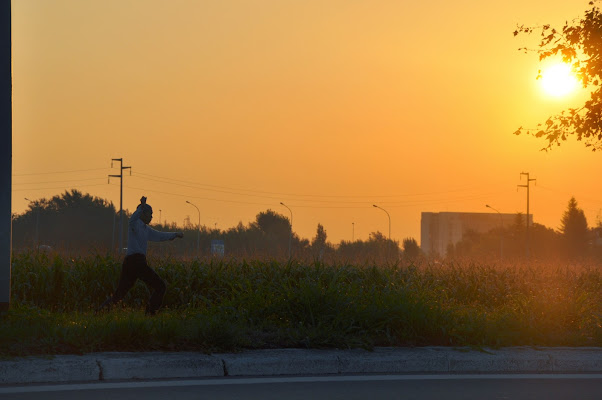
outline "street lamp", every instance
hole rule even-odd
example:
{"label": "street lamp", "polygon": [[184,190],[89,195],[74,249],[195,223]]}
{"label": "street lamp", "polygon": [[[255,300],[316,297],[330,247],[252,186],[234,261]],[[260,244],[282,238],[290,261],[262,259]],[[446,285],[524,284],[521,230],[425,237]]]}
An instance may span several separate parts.
{"label": "street lamp", "polygon": [[373,205],[373,207],[383,210],[387,215],[389,220],[389,240],[391,240],[391,219],[389,213],[383,208],[376,205]]}
{"label": "street lamp", "polygon": [[352,222],[352,243],[354,240],[354,222]]}
{"label": "street lamp", "polygon": [[491,209],[497,212],[500,217],[500,228],[501,226],[500,233],[500,261],[503,257],[503,219],[501,213],[496,209],[487,204],[486,203],[486,207]]}
{"label": "street lamp", "polygon": [[289,261],[291,258],[292,238],[292,234],[293,230],[292,231],[293,223],[293,214],[291,209],[286,205],[282,202],[280,202],[280,204],[287,208],[289,211],[291,215],[291,223],[289,241]]}
{"label": "street lamp", "polygon": [[200,253],[200,211],[198,207],[189,201],[187,199],[186,202],[187,203],[193,206],[197,209],[198,213],[198,220],[197,239],[197,255],[201,254]]}
{"label": "street lamp", "polygon": [[[35,230],[34,245],[36,249],[38,248],[39,232],[39,207],[36,207],[35,211],[36,215],[36,225]],[[33,201],[27,198],[23,198],[31,203],[30,204],[30,206],[33,202]]]}

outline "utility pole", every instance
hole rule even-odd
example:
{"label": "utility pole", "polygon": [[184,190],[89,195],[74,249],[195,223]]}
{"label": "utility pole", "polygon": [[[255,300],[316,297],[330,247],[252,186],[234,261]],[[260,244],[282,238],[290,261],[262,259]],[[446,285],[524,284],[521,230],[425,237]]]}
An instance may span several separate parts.
{"label": "utility pole", "polygon": [[110,183],[110,177],[115,177],[120,179],[120,219],[119,242],[119,250],[118,254],[121,254],[123,247],[123,169],[129,169],[131,174],[131,166],[123,167],[123,158],[114,158],[111,162],[111,167],[113,167],[113,161],[120,161],[120,175],[108,175],[109,181]]}
{"label": "utility pole", "polygon": [[4,314],[9,310],[11,284],[12,212],[11,197],[12,183],[12,60],[11,47],[12,43],[11,28],[11,1],[1,1],[0,6],[0,186],[2,190],[0,190],[0,315]]}
{"label": "utility pole", "polygon": [[527,190],[527,204],[526,227],[526,256],[529,257],[530,253],[529,246],[530,248],[529,240],[530,242],[529,229],[529,196],[530,182],[532,181],[536,181],[536,179],[534,178],[530,178],[529,173],[520,172],[520,178],[522,181],[522,176],[526,174],[527,181],[526,185],[517,185],[517,189],[518,191],[518,187],[525,187]]}

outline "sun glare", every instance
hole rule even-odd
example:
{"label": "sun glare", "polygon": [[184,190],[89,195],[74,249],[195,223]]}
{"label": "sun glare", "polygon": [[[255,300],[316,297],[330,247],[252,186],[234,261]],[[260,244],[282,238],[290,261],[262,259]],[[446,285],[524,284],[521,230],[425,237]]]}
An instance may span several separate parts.
{"label": "sun glare", "polygon": [[571,66],[564,63],[558,63],[548,67],[542,71],[541,83],[544,90],[548,95],[555,97],[560,97],[568,95],[577,88],[578,82],[576,78],[571,71]]}

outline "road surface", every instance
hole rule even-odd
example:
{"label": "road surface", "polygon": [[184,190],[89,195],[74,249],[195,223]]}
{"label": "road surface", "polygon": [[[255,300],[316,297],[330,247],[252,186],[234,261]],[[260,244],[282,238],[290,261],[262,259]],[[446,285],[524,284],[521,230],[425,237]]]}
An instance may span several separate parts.
{"label": "road surface", "polygon": [[562,400],[600,400],[602,396],[602,374],[562,375],[549,374],[467,375],[375,375],[296,377],[228,378],[193,380],[118,382],[81,384],[8,386],[0,387],[0,399],[28,400],[41,399],[48,400],[95,399],[143,399],[147,400],[172,399],[176,400],[216,399],[285,399],[289,400],[302,399],[342,399],[346,400],[361,399],[403,399],[440,400],[501,399],[524,400],[531,399]]}

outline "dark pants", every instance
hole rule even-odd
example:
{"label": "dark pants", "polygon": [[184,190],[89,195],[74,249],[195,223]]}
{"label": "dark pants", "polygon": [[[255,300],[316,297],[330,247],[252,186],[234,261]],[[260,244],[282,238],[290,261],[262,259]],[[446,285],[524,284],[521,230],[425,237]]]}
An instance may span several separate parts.
{"label": "dark pants", "polygon": [[162,304],[166,289],[166,284],[153,269],[149,267],[146,261],[146,257],[142,254],[134,254],[126,256],[123,262],[122,268],[118,285],[116,290],[112,297],[107,300],[101,307],[116,303],[122,300],[126,294],[134,285],[137,279],[141,279],[148,287],[152,292],[146,310],[148,314],[155,314]]}

